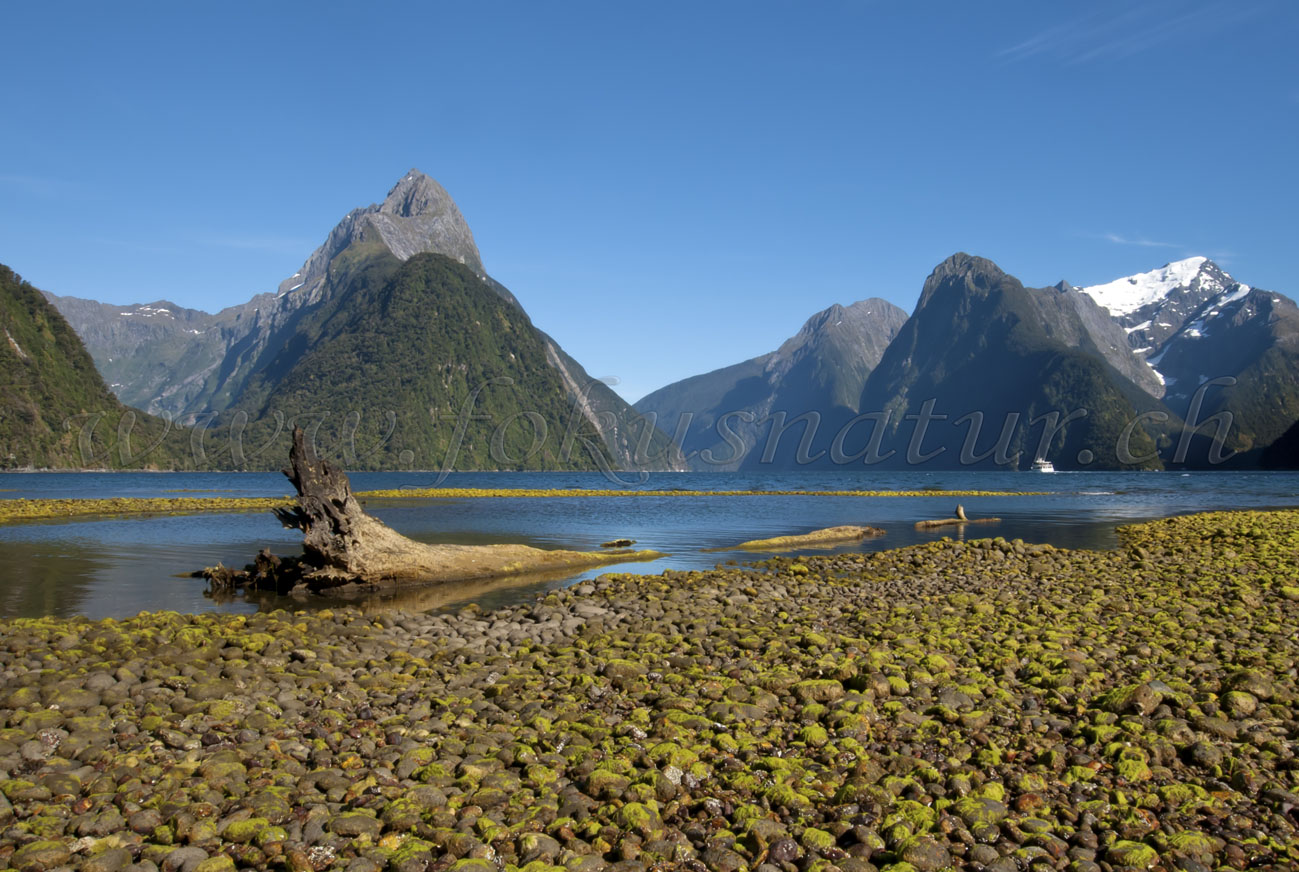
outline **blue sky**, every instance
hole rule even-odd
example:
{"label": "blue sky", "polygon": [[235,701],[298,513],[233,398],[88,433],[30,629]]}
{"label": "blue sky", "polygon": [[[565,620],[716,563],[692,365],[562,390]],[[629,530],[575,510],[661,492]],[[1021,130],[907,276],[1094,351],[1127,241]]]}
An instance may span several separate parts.
{"label": "blue sky", "polygon": [[4,5],[0,59],[0,260],[48,291],[123,303],[166,299],[210,311],[242,301],[290,276],[348,209],[378,201],[411,166],[438,178],[457,201],[475,233],[487,270],[514,291],[530,314],[595,376],[615,376],[629,400],[672,381],[770,351],[821,307],[880,295],[910,311],[932,266],[958,249],[989,257],[1030,285],[1098,283],[1194,254],[1210,255],[1242,281],[1295,296],[1299,177],[1299,5],[1287,0],[1228,2],[774,2],[152,3],[50,2]]}

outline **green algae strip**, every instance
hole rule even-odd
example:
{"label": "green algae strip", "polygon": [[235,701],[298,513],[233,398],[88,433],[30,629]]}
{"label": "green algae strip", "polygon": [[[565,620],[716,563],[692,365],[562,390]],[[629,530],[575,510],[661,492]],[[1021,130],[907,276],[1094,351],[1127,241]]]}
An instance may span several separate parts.
{"label": "green algae strip", "polygon": [[[1046,495],[1041,492],[1011,492],[964,490],[891,491],[887,490],[759,491],[687,490],[537,489],[422,488],[408,489],[357,491],[359,498],[391,499],[562,498],[681,497],[813,496],[885,498],[890,497],[936,497],[1023,496]],[[257,498],[215,497],[135,498],[0,499],[0,523],[93,516],[116,516],[213,512],[220,513],[260,511],[292,505],[295,498],[286,496]]]}
{"label": "green algae strip", "polygon": [[192,497],[182,498],[4,499],[0,501],[0,523],[96,516],[117,516],[159,514],[180,514],[204,512],[234,512],[263,511],[292,504],[294,500],[288,497],[270,498],[241,498]]}

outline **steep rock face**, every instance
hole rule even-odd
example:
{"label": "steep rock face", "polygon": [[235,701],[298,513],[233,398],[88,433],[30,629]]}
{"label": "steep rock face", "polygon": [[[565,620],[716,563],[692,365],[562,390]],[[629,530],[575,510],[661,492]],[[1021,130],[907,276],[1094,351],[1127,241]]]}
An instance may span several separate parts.
{"label": "steep rock face", "polygon": [[905,311],[883,299],[871,298],[846,306],[834,305],[810,318],[795,336],[788,340],[774,353],[765,368],[769,383],[776,387],[776,406],[782,399],[815,403],[818,407],[839,406],[854,410],[865,381],[907,318]]}
{"label": "steep rock face", "polygon": [[[1090,296],[1062,282],[1053,288],[1057,293],[1056,302],[1071,308],[1081,332],[1073,335],[1061,334],[1060,339],[1070,345],[1092,351],[1125,377],[1154,398],[1161,398],[1166,390],[1163,380],[1133,347],[1128,332],[1101,306]],[[1075,319],[1062,315],[1045,316],[1064,325],[1072,325]]]}
{"label": "steep rock face", "polygon": [[453,200],[438,182],[413,168],[389,192],[383,202],[349,212],[331,232],[325,243],[313,253],[294,275],[279,284],[279,295],[297,294],[310,299],[317,293],[334,258],[350,246],[361,241],[379,242],[400,260],[406,260],[417,254],[430,252],[443,254],[467,266],[481,278],[486,275],[471,231]]}
{"label": "steep rock face", "polygon": [[1299,310],[1291,299],[1273,292],[1252,289],[1210,299],[1149,360],[1167,380],[1169,406],[1194,425],[1224,411],[1230,415],[1230,428],[1224,432],[1223,445],[1227,451],[1244,453],[1237,462],[1255,463],[1260,452],[1283,435],[1299,415]]}
{"label": "steep rock face", "polygon": [[604,382],[590,376],[583,366],[568,354],[546,333],[538,331],[546,346],[547,358],[563,382],[570,404],[570,421],[574,410],[599,434],[611,456],[626,470],[655,470],[684,471],[689,468],[678,448],[658,426],[653,418],[644,416],[624,400]]}
{"label": "steep rock face", "polygon": [[[885,300],[874,298],[844,306],[836,304],[810,317],[799,331],[774,352],[661,388],[636,403],[637,411],[654,414],[660,427],[680,441],[680,447],[698,469],[741,469],[761,462],[774,417],[788,422],[808,414],[815,415],[817,430],[831,430],[837,422],[855,413],[863,384],[906,318],[905,312]],[[764,462],[782,466],[796,463],[796,457],[779,454],[779,439],[776,454]]]}
{"label": "steep rock face", "polygon": [[1069,288],[1029,289],[988,260],[959,253],[938,266],[925,283],[918,306],[867,381],[858,407],[876,419],[862,422],[860,435],[842,441],[841,454],[859,463],[875,462],[897,467],[926,464],[932,467],[1027,466],[1038,454],[1062,467],[1104,468],[1156,464],[1154,438],[1139,425],[1127,430],[1140,412],[1159,408],[1156,400],[1140,390],[1109,363],[1096,338],[1107,334],[1086,322],[1087,309]]}
{"label": "steep rock face", "polygon": [[[765,368],[773,356],[773,352],[740,363],[678,381],[650,393],[635,404],[636,411],[652,418],[660,429],[669,435],[685,462],[695,469],[717,471],[737,469],[745,452],[757,444],[757,434],[750,425],[766,415],[759,412],[770,406],[772,395]],[[720,427],[729,427],[743,432],[742,451],[729,450],[721,438]],[[741,417],[747,414],[753,419],[747,425]]]}

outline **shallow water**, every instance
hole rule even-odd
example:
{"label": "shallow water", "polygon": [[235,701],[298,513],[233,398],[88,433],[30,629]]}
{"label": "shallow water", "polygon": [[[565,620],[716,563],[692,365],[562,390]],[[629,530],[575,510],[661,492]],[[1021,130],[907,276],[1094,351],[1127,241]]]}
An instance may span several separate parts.
{"label": "shallow water", "polygon": [[[878,550],[962,534],[957,527],[924,532],[914,530],[916,520],[949,516],[959,501],[971,517],[1000,516],[1001,523],[967,527],[966,537],[1004,536],[1074,548],[1113,548],[1116,525],[1194,511],[1299,505],[1299,473],[989,473],[985,472],[865,473],[657,474],[632,489],[755,490],[909,490],[932,489],[1048,491],[1041,496],[860,498],[805,495],[780,496],[369,500],[369,510],[402,533],[425,542],[518,542],[545,547],[592,549],[614,538],[632,538],[638,547],[667,553],[659,560],[505,583],[448,585],[398,596],[370,597],[357,603],[363,607],[443,608],[473,600],[489,606],[528,599],[539,589],[566,585],[608,571],[658,572],[668,568],[699,569],[725,562],[763,559],[761,554],[722,550],[739,542],[845,524],[865,524],[885,528],[887,535],[837,550]],[[0,526],[0,616],[124,617],[149,609],[245,611],[274,607],[303,608],[321,603],[283,598],[212,600],[202,579],[176,577],[218,562],[241,566],[264,546],[282,554],[296,553],[298,538],[266,512],[40,522]],[[0,498],[200,496],[277,496],[290,491],[283,476],[271,473],[0,473]],[[594,473],[478,473],[452,475],[443,482],[448,487],[605,489],[625,486]],[[357,473],[351,477],[356,490],[433,486],[438,476],[431,473]]]}

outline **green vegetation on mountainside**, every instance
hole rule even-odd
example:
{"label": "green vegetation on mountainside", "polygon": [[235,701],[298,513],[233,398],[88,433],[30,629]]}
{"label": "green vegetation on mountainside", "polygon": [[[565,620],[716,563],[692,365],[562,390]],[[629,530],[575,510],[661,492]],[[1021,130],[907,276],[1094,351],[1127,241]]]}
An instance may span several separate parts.
{"label": "green vegetation on mountainside", "polygon": [[162,420],[124,406],[111,394],[78,336],[42,294],[8,267],[0,264],[0,468],[176,468],[185,466],[184,438]]}
{"label": "green vegetation on mountainside", "polygon": [[253,375],[231,409],[222,414],[215,444],[224,453],[242,411],[249,420],[241,458],[227,455],[214,460],[221,465],[278,465],[287,450],[290,421],[314,433],[318,450],[337,458],[349,469],[440,468],[450,462],[456,469],[591,469],[608,460],[600,438],[586,418],[574,410],[559,373],[548,363],[545,342],[524,314],[463,265],[441,254],[420,254],[403,263],[379,245],[359,243],[341,253],[331,266],[332,295],[301,318],[292,336],[260,371]]}

